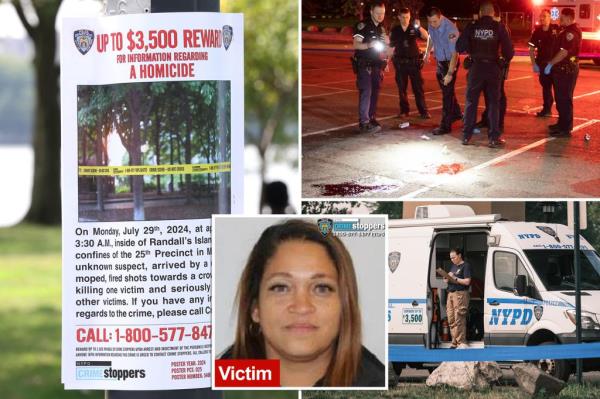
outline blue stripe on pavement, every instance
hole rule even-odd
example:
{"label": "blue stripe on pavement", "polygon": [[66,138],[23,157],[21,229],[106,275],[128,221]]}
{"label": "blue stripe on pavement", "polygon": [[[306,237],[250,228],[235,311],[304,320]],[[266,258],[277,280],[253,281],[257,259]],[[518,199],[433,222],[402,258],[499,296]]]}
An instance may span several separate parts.
{"label": "blue stripe on pavement", "polygon": [[454,361],[514,361],[548,359],[600,358],[600,342],[595,343],[569,344],[562,344],[538,346],[492,346],[480,349],[427,349],[420,345],[389,345],[389,360],[401,362],[431,362]]}

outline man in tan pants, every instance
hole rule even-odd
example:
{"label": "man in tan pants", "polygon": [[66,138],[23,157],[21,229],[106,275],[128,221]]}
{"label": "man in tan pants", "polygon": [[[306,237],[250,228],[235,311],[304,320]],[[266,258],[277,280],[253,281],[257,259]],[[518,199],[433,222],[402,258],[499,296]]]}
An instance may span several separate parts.
{"label": "man in tan pants", "polygon": [[463,253],[460,248],[451,249],[450,258],[453,264],[448,279],[444,279],[448,284],[448,291],[446,308],[452,339],[451,349],[454,349],[460,346],[465,347],[468,345],[467,340],[467,318],[469,302],[469,288],[471,281],[471,268],[469,264],[463,260]]}

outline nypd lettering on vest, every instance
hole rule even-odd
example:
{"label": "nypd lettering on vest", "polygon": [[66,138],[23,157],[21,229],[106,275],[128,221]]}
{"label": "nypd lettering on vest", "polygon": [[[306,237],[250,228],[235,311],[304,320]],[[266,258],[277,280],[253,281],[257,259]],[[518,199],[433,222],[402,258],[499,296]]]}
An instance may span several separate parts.
{"label": "nypd lettering on vest", "polygon": [[504,308],[502,309],[492,309],[491,319],[490,317],[489,325],[501,325],[505,326],[510,325],[528,325],[531,321],[534,315],[532,309],[526,308]]}
{"label": "nypd lettering on vest", "polygon": [[490,29],[475,29],[474,36],[475,39],[482,40],[490,40],[494,38],[494,31]]}

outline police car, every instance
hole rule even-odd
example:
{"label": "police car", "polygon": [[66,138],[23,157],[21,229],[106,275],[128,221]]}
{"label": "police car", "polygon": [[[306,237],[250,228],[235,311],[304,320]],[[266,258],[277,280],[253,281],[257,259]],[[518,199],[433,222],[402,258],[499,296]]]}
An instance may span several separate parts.
{"label": "police car", "polygon": [[575,21],[582,30],[582,41],[579,59],[591,59],[596,65],[600,65],[600,0],[571,0],[567,1],[551,0],[532,0],[533,4],[533,19],[538,26],[540,13],[544,9],[549,9],[551,17],[551,24],[559,24],[560,15],[562,8],[572,8],[575,12]]}
{"label": "police car", "polygon": [[[529,222],[513,222],[502,220],[500,215],[475,215],[471,207],[459,205],[431,205],[417,207],[415,219],[393,220],[389,222],[389,300],[388,304],[389,344],[405,351],[420,347],[431,349],[449,348],[451,344],[446,311],[447,284],[437,269],[450,270],[451,264],[449,253],[452,248],[463,248],[465,260],[470,263],[472,272],[469,313],[467,319],[467,337],[470,348],[483,348],[491,346],[521,346],[576,343],[575,324],[574,236],[571,229],[564,225]],[[600,258],[594,249],[585,239],[581,238],[582,337],[585,342],[600,341]],[[539,367],[559,378],[567,380],[573,368],[574,361],[545,359],[538,362]],[[407,364],[402,362],[402,355],[393,355],[390,350],[390,360],[398,375]],[[597,358],[584,361],[585,370],[600,370]],[[408,364],[417,368],[432,368],[427,364]],[[402,350],[392,351],[401,354]]]}

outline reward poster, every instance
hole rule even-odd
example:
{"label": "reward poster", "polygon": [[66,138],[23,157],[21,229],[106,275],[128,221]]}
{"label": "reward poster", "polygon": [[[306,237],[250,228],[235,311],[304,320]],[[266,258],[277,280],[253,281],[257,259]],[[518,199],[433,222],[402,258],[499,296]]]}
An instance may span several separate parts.
{"label": "reward poster", "polygon": [[211,383],[211,215],[243,212],[243,18],[237,14],[203,13],[125,15],[88,19],[64,19],[62,28],[61,55],[63,250],[63,286],[62,379],[66,389],[148,390],[210,387]]}

